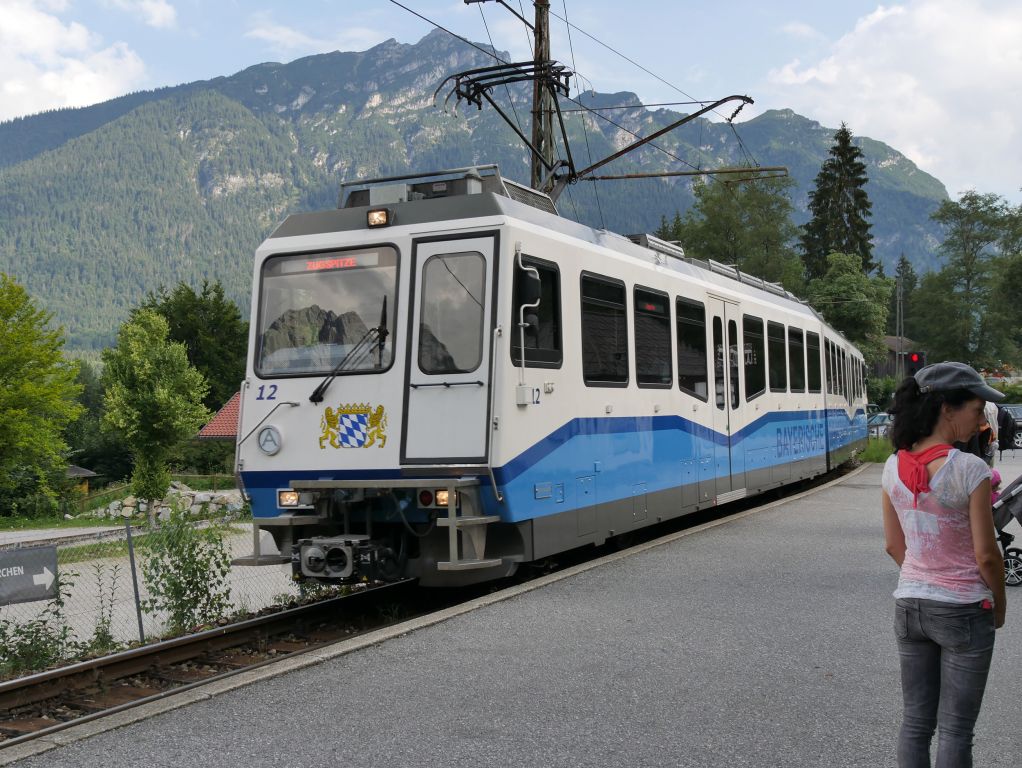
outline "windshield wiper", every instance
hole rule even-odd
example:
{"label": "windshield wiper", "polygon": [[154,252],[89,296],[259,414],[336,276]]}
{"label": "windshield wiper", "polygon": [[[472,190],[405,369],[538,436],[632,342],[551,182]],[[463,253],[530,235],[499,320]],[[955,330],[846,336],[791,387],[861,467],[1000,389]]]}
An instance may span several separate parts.
{"label": "windshield wiper", "polygon": [[374,350],[374,346],[378,345],[379,361],[377,367],[381,365],[385,343],[389,333],[386,327],[386,297],[384,297],[382,305],[380,326],[369,329],[355,345],[313,391],[309,398],[311,403],[321,403],[326,391],[336,376],[344,371],[353,369],[365,360]]}

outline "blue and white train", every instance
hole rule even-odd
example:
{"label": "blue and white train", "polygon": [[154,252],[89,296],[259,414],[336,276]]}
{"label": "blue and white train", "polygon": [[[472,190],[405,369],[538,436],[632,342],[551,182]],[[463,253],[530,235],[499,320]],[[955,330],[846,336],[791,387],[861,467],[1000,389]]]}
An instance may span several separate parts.
{"label": "blue and white train", "polygon": [[866,444],[865,369],[860,352],[809,307],[782,289],[721,264],[690,260],[679,246],[646,235],[625,237],[560,218],[548,196],[503,178],[495,165],[347,184],[338,210],[291,215],[267,238],[255,255],[249,360],[242,398],[236,465],[259,527],[270,532],[299,580],[417,579],[424,585],[459,585],[508,576],[516,566],[823,473]]}

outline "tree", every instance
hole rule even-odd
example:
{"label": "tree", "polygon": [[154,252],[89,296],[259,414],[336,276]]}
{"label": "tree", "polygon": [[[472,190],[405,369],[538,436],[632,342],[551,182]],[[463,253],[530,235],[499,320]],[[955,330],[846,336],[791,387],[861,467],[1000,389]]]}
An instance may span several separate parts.
{"label": "tree", "polygon": [[192,437],[210,415],[202,401],[209,388],[202,374],[189,365],[184,345],[170,341],[168,322],[161,316],[148,308],[135,311],[133,318],[121,326],[116,347],[103,351],[104,412],[103,427],[117,434],[128,444],[133,459],[132,488],[136,495],[149,501],[152,515],[152,501],[162,498],[169,484],[167,456],[180,441]]}
{"label": "tree", "polygon": [[[903,320],[904,324],[903,333],[905,337],[916,339],[912,332],[916,329],[915,319],[912,311],[914,294],[919,284],[919,278],[912,264],[902,252],[896,267],[894,285],[888,311],[887,331],[889,335],[896,335],[898,291],[897,287],[900,279],[901,285]],[[878,270],[878,278],[883,276],[882,264]]]}
{"label": "tree", "polygon": [[874,268],[870,227],[871,205],[865,187],[868,181],[862,150],[853,144],[850,130],[843,124],[834,137],[834,143],[815,180],[815,189],[809,193],[809,210],[811,218],[803,227],[801,242],[806,273],[809,279],[821,278],[829,267],[826,257],[835,252],[854,254],[860,257],[860,268],[868,275]]}
{"label": "tree", "polygon": [[810,282],[808,287],[809,303],[824,315],[827,321],[861,349],[868,363],[874,363],[884,359],[887,351],[882,339],[887,321],[887,309],[893,285],[890,278],[871,278],[863,272],[858,254],[833,253],[828,258],[829,268],[824,276]]}
{"label": "tree", "polygon": [[802,268],[793,246],[798,231],[791,219],[793,207],[788,195],[795,182],[787,177],[737,185],[720,182],[706,182],[695,185],[695,203],[683,219],[677,214],[666,239],[679,240],[689,256],[734,265],[740,270],[773,282],[779,282],[791,291],[802,292]]}
{"label": "tree", "polygon": [[184,344],[189,363],[206,378],[210,388],[203,404],[214,410],[223,406],[238,389],[241,381],[244,377],[248,335],[248,324],[242,318],[238,307],[225,297],[224,289],[220,282],[203,281],[200,294],[182,281],[169,294],[165,289],[155,294],[150,293],[135,312],[146,309],[152,310],[163,316],[169,325],[169,339]]}
{"label": "tree", "polygon": [[102,429],[103,403],[103,384],[95,368],[87,361],[81,359],[76,381],[82,390],[77,402],[85,409],[83,414],[64,431],[72,462],[87,468],[110,480],[116,480],[129,476],[131,469],[131,456],[127,448],[117,436]]}
{"label": "tree", "polygon": [[951,357],[981,367],[995,362],[1003,355],[1003,339],[997,330],[1003,321],[997,317],[989,303],[993,271],[993,258],[996,254],[995,246],[1004,234],[1009,212],[1005,203],[998,195],[991,193],[981,194],[971,190],[964,193],[958,201],[945,200],[931,217],[945,226],[946,236],[938,250],[947,258],[943,273],[947,287],[951,292],[957,317],[941,319],[928,312],[931,320],[952,323],[958,338],[948,339],[949,352],[953,350],[958,357]]}
{"label": "tree", "polygon": [[66,466],[64,432],[68,424],[78,418],[83,409],[75,402],[81,388],[75,381],[77,366],[63,356],[64,330],[50,328],[51,315],[37,308],[26,291],[6,274],[0,272],[0,510],[8,514],[14,510],[14,500],[19,496],[32,493],[52,494],[53,481]]}

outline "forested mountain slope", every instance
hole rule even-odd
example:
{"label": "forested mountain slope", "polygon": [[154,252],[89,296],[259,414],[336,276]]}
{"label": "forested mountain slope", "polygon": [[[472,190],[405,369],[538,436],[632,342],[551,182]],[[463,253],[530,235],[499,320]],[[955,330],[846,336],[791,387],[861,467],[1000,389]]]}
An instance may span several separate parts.
{"label": "forested mountain slope", "polygon": [[[247,313],[253,249],[288,212],[334,206],[341,179],[498,162],[504,175],[527,182],[526,150],[493,110],[462,106],[456,113],[433,106],[433,92],[448,74],[493,62],[481,53],[437,31],[412,46],[389,41],[365,52],[317,55],[286,64],[260,64],[229,77],[127,96],[92,107],[51,112],[0,124],[0,270],[14,276],[68,331],[71,348],[100,348],[111,343],[120,322],[145,293],[178,283],[218,279]],[[768,112],[737,126],[744,148],[726,124],[697,120],[655,142],[670,154],[648,146],[600,170],[607,173],[730,166],[751,157],[763,165],[787,165],[798,184],[794,200],[804,221],[807,194],[830,146],[834,130],[785,110]],[[947,195],[943,185],[881,142],[860,138],[869,172],[876,252],[889,270],[902,251],[922,270],[931,262],[939,230],[927,217]],[[625,233],[648,231],[691,204],[690,178],[575,184],[559,200],[562,215]],[[605,112],[614,122],[571,114],[567,118],[576,165],[583,166],[680,117],[675,111],[635,108]],[[585,93],[580,100],[588,106],[638,105],[636,95]],[[523,87],[511,91],[526,132],[530,92]]]}

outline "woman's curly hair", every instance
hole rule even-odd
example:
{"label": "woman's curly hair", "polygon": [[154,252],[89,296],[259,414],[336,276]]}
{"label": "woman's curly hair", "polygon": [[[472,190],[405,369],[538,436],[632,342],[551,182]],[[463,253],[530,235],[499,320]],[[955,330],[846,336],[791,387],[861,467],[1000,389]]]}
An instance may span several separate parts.
{"label": "woman's curly hair", "polygon": [[940,414],[941,406],[945,403],[956,409],[962,407],[966,402],[977,399],[977,395],[963,389],[921,392],[919,386],[914,377],[909,376],[904,379],[895,392],[893,406],[887,411],[894,419],[889,433],[895,451],[903,449],[908,450],[917,442],[933,432]]}

